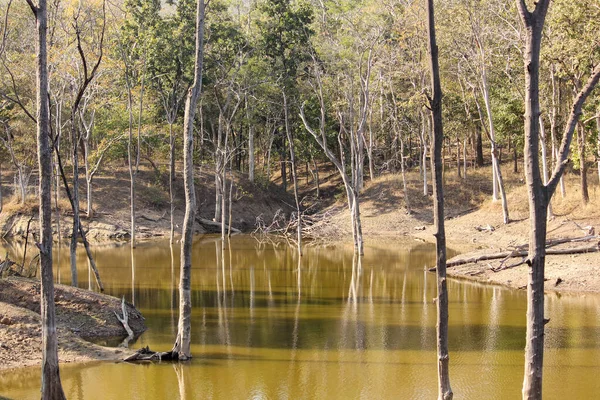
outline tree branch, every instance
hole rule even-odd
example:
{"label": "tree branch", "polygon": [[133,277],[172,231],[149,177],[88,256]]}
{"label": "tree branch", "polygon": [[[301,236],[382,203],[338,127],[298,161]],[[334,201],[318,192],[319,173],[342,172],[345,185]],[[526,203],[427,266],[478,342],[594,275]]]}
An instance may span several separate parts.
{"label": "tree branch", "polygon": [[33,0],[26,0],[26,1],[33,13],[37,20],[38,10],[39,12],[39,10],[37,6],[36,7],[32,1]]}
{"label": "tree branch", "polygon": [[546,187],[548,198],[551,198],[559,182],[568,162],[568,155],[575,128],[582,112],[582,108],[585,101],[591,93],[596,85],[600,80],[600,63],[594,69],[585,85],[577,95],[573,104],[568,122],[565,127],[556,166],[550,179]]}

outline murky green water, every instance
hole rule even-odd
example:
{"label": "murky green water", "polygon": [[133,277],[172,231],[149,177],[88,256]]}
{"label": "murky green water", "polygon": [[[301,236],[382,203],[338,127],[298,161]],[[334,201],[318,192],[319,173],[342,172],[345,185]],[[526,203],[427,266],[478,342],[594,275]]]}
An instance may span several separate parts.
{"label": "murky green water", "polygon": [[[350,248],[308,248],[299,264],[294,251],[285,245],[259,244],[251,237],[237,236],[224,246],[215,238],[199,238],[194,248],[192,337],[194,358],[190,363],[133,365],[105,362],[82,365],[62,365],[61,372],[67,398],[71,399],[436,399],[435,312],[435,276],[422,270],[434,262],[432,245],[367,247],[362,261],[354,259]],[[456,399],[520,399],[525,331],[525,293],[450,280],[450,326],[451,380]],[[142,243],[131,255],[129,247],[95,249],[95,255],[108,293],[133,301],[146,317],[149,330],[133,345],[170,350],[175,334],[177,318],[177,287],[179,248],[171,250],[167,242]],[[595,399],[600,393],[600,296],[547,296],[547,327],[544,377],[545,399]],[[39,368],[3,372],[0,378],[0,394],[15,399],[39,399]],[[56,279],[69,284],[68,258],[66,251],[60,255],[60,270],[55,272]],[[80,256],[80,286],[88,287],[87,265],[83,252]]]}

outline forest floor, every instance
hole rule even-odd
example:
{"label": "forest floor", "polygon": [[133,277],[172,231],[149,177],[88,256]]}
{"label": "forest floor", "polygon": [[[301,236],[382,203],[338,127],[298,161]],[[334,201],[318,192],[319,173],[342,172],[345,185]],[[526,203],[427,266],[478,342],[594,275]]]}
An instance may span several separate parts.
{"label": "forest floor", "polygon": [[[114,297],[64,285],[55,285],[56,322],[58,335],[59,355],[60,362],[82,362],[94,360],[110,360],[121,359],[133,352],[126,348],[118,347],[104,347],[99,344],[119,344],[127,335],[125,329],[114,314],[116,311],[121,317],[122,309],[121,300]],[[0,279],[0,370],[41,364],[42,360],[41,320],[40,313],[40,283],[36,280],[13,277]],[[128,313],[129,325],[137,336],[146,329],[142,315],[131,305],[125,302]]]}
{"label": "forest floor", "polygon": [[[93,243],[112,242],[119,240],[129,240],[131,223],[130,202],[130,179],[127,167],[116,167],[102,173],[94,179],[92,195],[93,213],[92,218],[86,215],[87,206],[85,179],[80,184],[80,212],[82,224],[87,233],[87,238]],[[270,222],[279,210],[287,214],[292,210],[293,196],[286,192],[277,185],[263,181],[252,183],[245,179],[242,174],[234,173],[234,192],[232,198],[232,226],[244,232],[250,232],[255,229],[257,218]],[[136,177],[136,194],[135,198],[136,218],[136,240],[141,240],[169,236],[170,230],[168,172],[142,165]],[[2,239],[25,239],[29,224],[29,232],[35,235],[38,231],[37,218],[31,219],[37,212],[37,200],[34,193],[29,194],[23,206],[13,193],[7,196],[8,188],[3,188],[5,198],[0,217],[0,235]],[[218,228],[200,223],[198,219],[213,220],[215,216],[215,189],[214,174],[205,167],[197,169],[195,182],[198,214],[195,229],[195,233],[214,233]],[[72,230],[72,210],[66,194],[63,190],[57,204],[53,198],[54,237],[58,239],[57,230],[60,230],[60,238],[70,238]],[[175,197],[174,230],[176,235],[180,234],[185,208],[183,180],[178,173],[174,187]],[[15,178],[6,170],[2,177],[2,182],[12,182]],[[30,182],[31,193],[35,191],[36,183]],[[31,180],[37,178],[33,174]],[[84,176],[83,169],[80,173]]]}

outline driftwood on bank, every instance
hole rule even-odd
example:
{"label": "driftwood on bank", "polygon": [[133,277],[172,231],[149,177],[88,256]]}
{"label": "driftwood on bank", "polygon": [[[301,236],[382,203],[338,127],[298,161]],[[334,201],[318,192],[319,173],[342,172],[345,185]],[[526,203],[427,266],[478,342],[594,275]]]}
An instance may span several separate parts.
{"label": "driftwood on bank", "polygon": [[[222,226],[221,222],[218,222],[198,217],[195,218],[196,222],[202,226],[210,233],[221,233]],[[231,232],[235,234],[241,233],[241,231],[240,230],[233,227],[231,227]],[[225,229],[227,229],[229,223],[225,223]]]}
{"label": "driftwood on bank", "polygon": [[124,297],[123,296],[121,305],[123,317],[120,317],[117,312],[113,311],[118,320],[119,320],[125,329],[128,335],[123,341],[120,345],[120,347],[128,348],[129,342],[135,338],[134,332],[129,325],[128,320],[128,314],[126,306]]}
{"label": "driftwood on bank", "polygon": [[[505,269],[518,266],[525,262],[525,259],[528,255],[527,245],[521,245],[512,250],[494,253],[476,255],[471,257],[454,259],[447,262],[447,268],[468,264],[477,263],[481,261],[498,260],[503,258],[501,267],[492,270],[496,272]],[[600,252],[600,241],[591,245],[559,249],[551,248],[560,244],[588,241],[600,238],[597,236],[589,235],[579,238],[565,238],[548,241],[546,245],[546,255],[559,255],[578,254],[596,252]],[[503,265],[506,260],[517,257],[523,257],[522,262],[505,267]],[[436,267],[427,269],[432,272],[436,270]]]}

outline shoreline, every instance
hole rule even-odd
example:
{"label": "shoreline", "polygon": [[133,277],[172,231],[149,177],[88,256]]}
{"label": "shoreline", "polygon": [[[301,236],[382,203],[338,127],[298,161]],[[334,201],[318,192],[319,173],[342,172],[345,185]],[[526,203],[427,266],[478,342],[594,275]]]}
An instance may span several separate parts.
{"label": "shoreline", "polygon": [[[121,359],[134,351],[123,347],[107,347],[95,344],[85,339],[105,340],[122,338],[127,336],[125,329],[117,319],[113,312],[121,313],[121,300],[115,297],[74,287],[56,284],[55,289],[56,318],[60,363],[75,363],[102,360],[112,361]],[[40,282],[32,279],[13,277],[0,279],[0,361],[0,370],[11,370],[41,365],[41,318],[39,312],[39,298]],[[129,324],[137,338],[146,328],[143,316],[132,305],[125,302],[129,318]]]}

